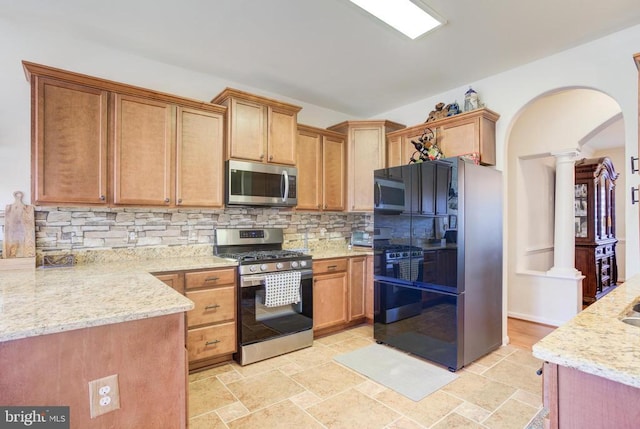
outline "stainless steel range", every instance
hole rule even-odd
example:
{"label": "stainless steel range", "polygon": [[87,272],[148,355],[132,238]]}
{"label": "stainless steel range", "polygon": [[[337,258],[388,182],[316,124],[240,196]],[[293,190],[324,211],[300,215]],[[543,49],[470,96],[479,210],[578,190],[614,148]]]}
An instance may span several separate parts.
{"label": "stainless steel range", "polygon": [[239,264],[237,327],[238,325],[238,351],[234,357],[241,365],[245,365],[313,345],[312,256],[299,252],[282,249],[283,237],[283,229],[269,228],[267,229],[215,229],[215,256],[237,260]]}

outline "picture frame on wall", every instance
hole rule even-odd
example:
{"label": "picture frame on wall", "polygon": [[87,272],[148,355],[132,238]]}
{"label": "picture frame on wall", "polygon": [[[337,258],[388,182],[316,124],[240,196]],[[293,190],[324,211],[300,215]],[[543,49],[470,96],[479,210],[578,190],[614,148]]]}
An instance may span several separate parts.
{"label": "picture frame on wall", "polygon": [[457,215],[449,215],[449,229],[457,229]]}

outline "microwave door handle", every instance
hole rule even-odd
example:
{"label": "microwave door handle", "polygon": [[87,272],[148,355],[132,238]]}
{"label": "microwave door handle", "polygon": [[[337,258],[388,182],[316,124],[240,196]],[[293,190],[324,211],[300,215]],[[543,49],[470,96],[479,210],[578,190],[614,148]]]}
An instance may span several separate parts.
{"label": "microwave door handle", "polygon": [[284,179],[284,189],[283,202],[286,202],[287,198],[288,200],[289,190],[289,185],[288,174],[286,170],[283,170],[282,175]]}

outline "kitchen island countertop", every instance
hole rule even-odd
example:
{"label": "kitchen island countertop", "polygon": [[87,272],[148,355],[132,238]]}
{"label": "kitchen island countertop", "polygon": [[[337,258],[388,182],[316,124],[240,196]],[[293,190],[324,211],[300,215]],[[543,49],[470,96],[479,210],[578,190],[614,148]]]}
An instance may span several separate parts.
{"label": "kitchen island countertop", "polygon": [[172,289],[149,273],[237,266],[235,261],[210,256],[206,257],[165,258],[79,265],[66,268],[41,268],[0,272],[0,342],[72,330],[135,320],[186,311],[193,308],[193,302]]}
{"label": "kitchen island countertop", "polygon": [[629,325],[620,321],[640,296],[640,275],[636,275],[599,300],[592,304],[564,325],[555,330],[533,346],[533,355],[539,359],[578,370],[624,384],[640,388],[640,327]]}

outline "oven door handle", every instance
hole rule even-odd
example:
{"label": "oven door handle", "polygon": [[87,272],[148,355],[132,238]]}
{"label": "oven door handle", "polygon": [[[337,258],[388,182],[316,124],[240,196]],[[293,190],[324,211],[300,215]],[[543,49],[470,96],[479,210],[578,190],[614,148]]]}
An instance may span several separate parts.
{"label": "oven door handle", "polygon": [[[250,287],[264,285],[267,274],[256,274],[254,275],[244,275],[240,277],[240,287]],[[301,270],[301,281],[303,280],[312,279],[312,270]]]}

